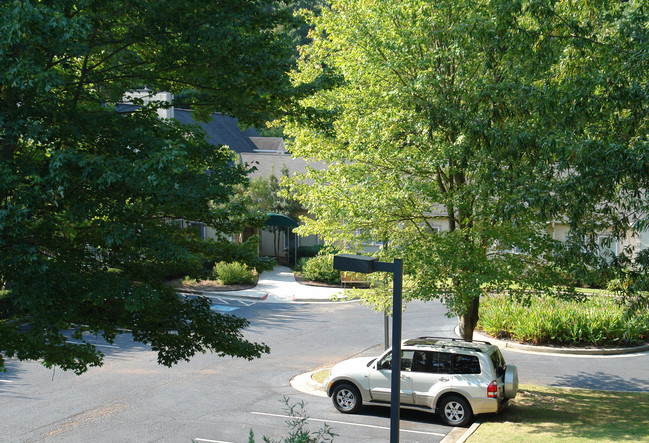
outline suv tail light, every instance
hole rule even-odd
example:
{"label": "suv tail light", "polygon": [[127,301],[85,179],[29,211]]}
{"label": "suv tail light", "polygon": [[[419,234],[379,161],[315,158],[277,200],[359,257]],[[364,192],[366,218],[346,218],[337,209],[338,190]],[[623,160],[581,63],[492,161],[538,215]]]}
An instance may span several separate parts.
{"label": "suv tail light", "polygon": [[496,379],[489,384],[489,385],[487,389],[487,397],[492,398],[498,398],[498,385]]}

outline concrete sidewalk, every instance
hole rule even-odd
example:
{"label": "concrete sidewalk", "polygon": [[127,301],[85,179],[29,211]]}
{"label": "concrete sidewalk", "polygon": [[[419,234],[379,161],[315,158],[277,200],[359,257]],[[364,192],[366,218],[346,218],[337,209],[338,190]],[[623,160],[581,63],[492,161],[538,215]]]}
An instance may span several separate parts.
{"label": "concrete sidewalk", "polygon": [[275,266],[274,270],[263,272],[259,277],[257,285],[253,288],[236,291],[203,291],[184,288],[179,290],[180,293],[198,295],[209,297],[230,297],[251,299],[274,303],[297,302],[332,302],[334,296],[340,301],[347,301],[346,291],[341,288],[335,288],[305,285],[297,282],[290,268],[283,266]]}

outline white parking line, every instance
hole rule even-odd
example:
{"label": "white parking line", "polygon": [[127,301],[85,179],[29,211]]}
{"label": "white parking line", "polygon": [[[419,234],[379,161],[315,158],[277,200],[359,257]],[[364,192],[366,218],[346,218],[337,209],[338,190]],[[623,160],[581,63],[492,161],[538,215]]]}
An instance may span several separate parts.
{"label": "white parking line", "polygon": [[232,442],[223,441],[217,440],[213,440],[197,438],[195,438],[192,440],[198,442],[217,443],[234,443]]}
{"label": "white parking line", "polygon": [[7,383],[13,383],[13,381],[9,380],[0,379],[0,382]]}
{"label": "white parking line", "polygon": [[256,299],[252,301],[235,298],[219,297],[217,297],[214,299],[221,303],[228,304],[238,304],[247,307],[251,306],[257,303]]}
{"label": "white parking line", "polygon": [[[306,420],[311,421],[321,422],[329,424],[337,424],[353,426],[369,428],[384,430],[390,430],[390,428],[385,426],[370,425],[364,424],[355,423],[330,420],[317,419],[308,417]],[[408,430],[404,429],[400,429],[400,432],[435,436],[442,437],[446,436],[446,434],[431,432]],[[258,412],[251,412],[252,414],[291,419],[296,417],[286,415],[274,414]]]}
{"label": "white parking line", "polygon": [[220,312],[231,312],[239,309],[239,307],[232,306],[216,305],[212,305],[209,310]]}

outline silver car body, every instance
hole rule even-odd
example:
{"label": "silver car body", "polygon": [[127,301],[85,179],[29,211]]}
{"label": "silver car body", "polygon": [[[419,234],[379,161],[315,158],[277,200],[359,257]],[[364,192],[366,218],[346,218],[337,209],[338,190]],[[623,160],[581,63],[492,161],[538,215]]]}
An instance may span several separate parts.
{"label": "silver car body", "polygon": [[[501,410],[509,399],[515,397],[518,384],[518,376],[515,366],[505,367],[502,355],[497,347],[488,343],[466,342],[458,340],[424,337],[405,341],[402,343],[400,404],[402,408],[436,411],[442,398],[449,395],[460,396],[466,400],[470,406],[472,414],[493,413]],[[325,383],[328,396],[332,397],[336,387],[342,383],[352,383],[358,390],[364,404],[390,405],[391,395],[391,349],[376,358],[356,358],[344,361],[333,367]],[[472,364],[464,371],[454,369],[461,364],[449,362],[465,362],[470,360]],[[505,387],[506,371],[508,375],[510,385],[506,396]],[[437,359],[434,363],[422,361],[424,357]],[[477,357],[479,369],[475,362]]]}

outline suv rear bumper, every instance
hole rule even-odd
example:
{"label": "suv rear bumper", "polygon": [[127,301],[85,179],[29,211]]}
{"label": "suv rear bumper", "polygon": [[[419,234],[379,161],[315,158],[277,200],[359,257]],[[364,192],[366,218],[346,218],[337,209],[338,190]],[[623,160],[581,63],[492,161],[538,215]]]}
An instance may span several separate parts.
{"label": "suv rear bumper", "polygon": [[484,399],[474,398],[470,401],[474,414],[491,413],[497,413],[503,410],[508,403],[509,399],[501,398],[486,398]]}

